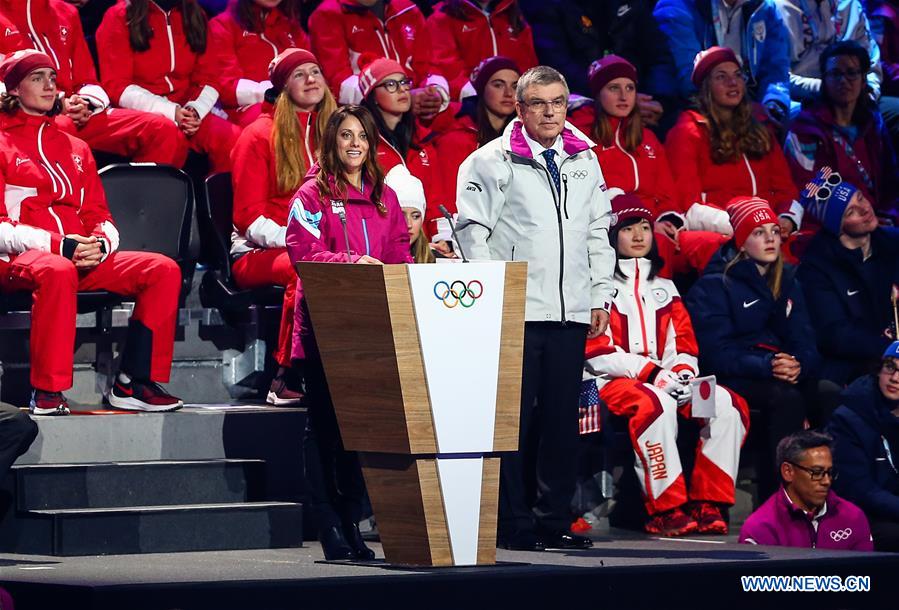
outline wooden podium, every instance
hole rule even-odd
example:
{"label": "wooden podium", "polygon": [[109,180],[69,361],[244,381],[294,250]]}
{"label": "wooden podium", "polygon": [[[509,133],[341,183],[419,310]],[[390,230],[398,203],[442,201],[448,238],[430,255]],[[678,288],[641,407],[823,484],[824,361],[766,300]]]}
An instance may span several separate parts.
{"label": "wooden podium", "polygon": [[298,267],[344,444],[347,450],[358,451],[387,561],[396,564],[434,566],[495,564],[500,452],[517,450],[527,268],[524,262],[509,263],[485,261],[466,264],[407,265],[368,265],[300,263]]}

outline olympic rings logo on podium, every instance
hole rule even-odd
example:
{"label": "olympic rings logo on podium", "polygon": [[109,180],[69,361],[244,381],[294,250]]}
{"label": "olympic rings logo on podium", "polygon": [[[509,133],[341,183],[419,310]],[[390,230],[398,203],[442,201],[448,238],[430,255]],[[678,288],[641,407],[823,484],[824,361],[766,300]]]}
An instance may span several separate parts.
{"label": "olympic rings logo on podium", "polygon": [[433,288],[434,296],[443,303],[446,308],[454,308],[460,305],[464,308],[470,308],[483,294],[484,289],[482,283],[478,280],[472,280],[466,283],[461,280],[456,280],[451,283],[441,280],[436,283]]}

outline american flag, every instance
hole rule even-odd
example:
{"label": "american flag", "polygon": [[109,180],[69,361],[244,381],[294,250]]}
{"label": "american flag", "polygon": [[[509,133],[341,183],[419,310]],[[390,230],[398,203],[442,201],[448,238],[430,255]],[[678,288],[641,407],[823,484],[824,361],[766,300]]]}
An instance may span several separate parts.
{"label": "american flag", "polygon": [[586,434],[600,431],[601,427],[601,404],[596,383],[593,379],[582,381],[579,403],[579,430],[581,434]]}
{"label": "american flag", "polygon": [[814,198],[818,191],[826,182],[829,177],[833,174],[833,170],[829,167],[823,167],[812,181],[806,184],[803,194],[803,197],[808,198]]}

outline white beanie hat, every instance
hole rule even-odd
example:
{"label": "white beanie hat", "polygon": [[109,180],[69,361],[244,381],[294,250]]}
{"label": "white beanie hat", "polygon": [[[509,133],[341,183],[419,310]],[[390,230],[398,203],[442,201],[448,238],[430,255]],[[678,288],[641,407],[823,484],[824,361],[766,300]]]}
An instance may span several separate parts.
{"label": "white beanie hat", "polygon": [[424,215],[426,204],[425,196],[422,182],[410,173],[404,165],[400,164],[390,170],[385,177],[385,184],[394,190],[396,194],[401,207],[414,208]]}

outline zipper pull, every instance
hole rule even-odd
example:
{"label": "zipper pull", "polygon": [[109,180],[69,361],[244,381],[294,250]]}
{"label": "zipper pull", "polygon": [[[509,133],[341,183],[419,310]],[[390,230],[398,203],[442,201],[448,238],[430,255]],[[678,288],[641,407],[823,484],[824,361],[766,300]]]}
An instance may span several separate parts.
{"label": "zipper pull", "polygon": [[563,189],[564,193],[563,198],[563,207],[566,220],[569,219],[567,208],[567,203],[568,183],[567,174],[562,173],[561,178],[563,185]]}

